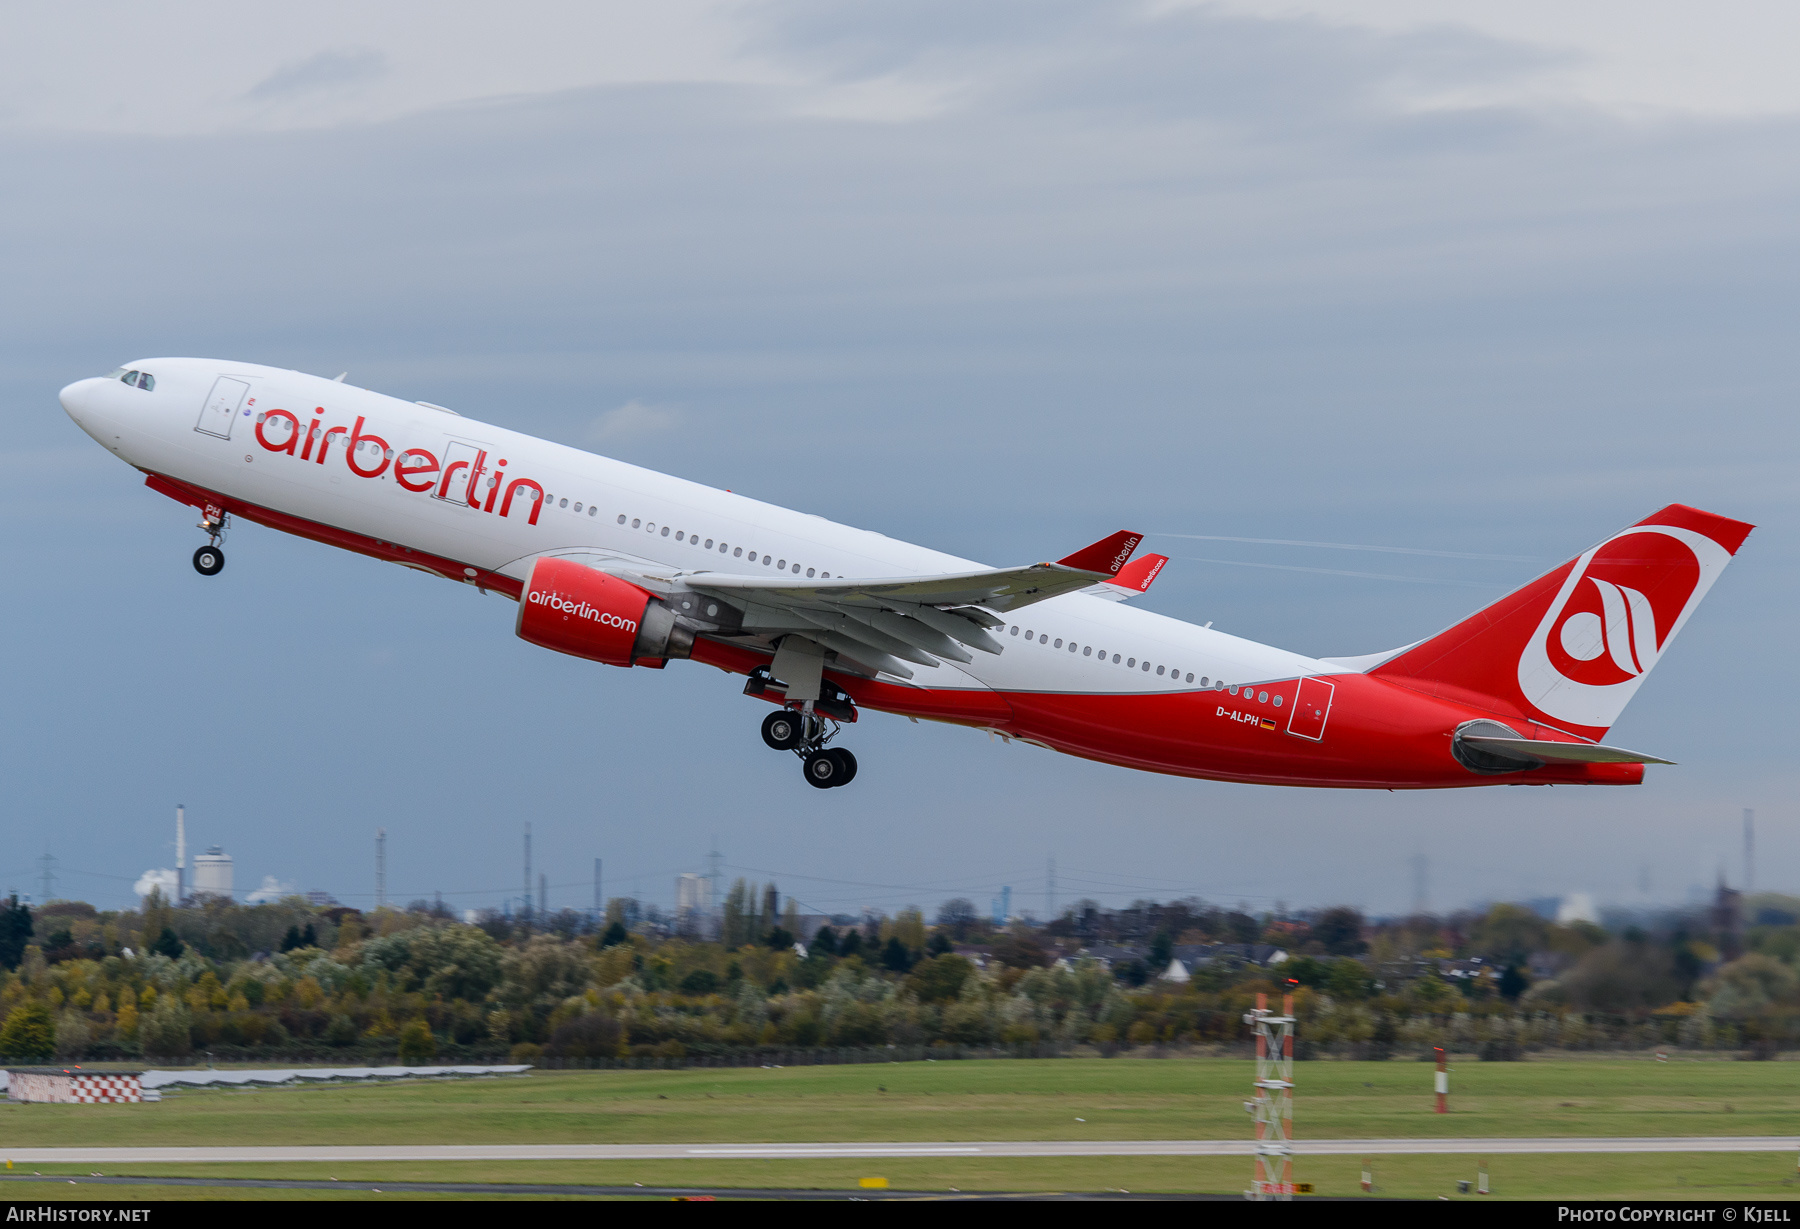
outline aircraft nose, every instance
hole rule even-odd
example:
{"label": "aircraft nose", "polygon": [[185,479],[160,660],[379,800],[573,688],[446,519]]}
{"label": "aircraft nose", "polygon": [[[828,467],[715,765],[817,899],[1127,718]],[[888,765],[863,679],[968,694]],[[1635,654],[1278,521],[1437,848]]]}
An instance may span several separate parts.
{"label": "aircraft nose", "polygon": [[70,417],[78,422],[81,420],[81,412],[93,389],[104,381],[98,377],[91,377],[76,381],[62,388],[59,393],[59,402]]}

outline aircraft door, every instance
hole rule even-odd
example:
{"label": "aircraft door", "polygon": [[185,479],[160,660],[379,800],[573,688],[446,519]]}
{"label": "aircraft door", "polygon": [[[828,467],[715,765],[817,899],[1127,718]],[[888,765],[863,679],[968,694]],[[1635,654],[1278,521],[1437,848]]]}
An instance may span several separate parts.
{"label": "aircraft door", "polygon": [[1307,677],[1299,680],[1293,709],[1290,715],[1287,730],[1291,734],[1314,741],[1321,741],[1334,694],[1334,683],[1317,678]]}
{"label": "aircraft door", "polygon": [[448,503],[464,506],[479,506],[485,491],[486,478],[494,471],[487,451],[482,445],[458,440],[448,440],[445,445],[443,466],[434,496]]}
{"label": "aircraft door", "polygon": [[223,439],[229,439],[235,421],[250,386],[247,382],[229,377],[221,376],[216,379],[212,390],[203,406],[196,428],[198,432],[214,435]]}

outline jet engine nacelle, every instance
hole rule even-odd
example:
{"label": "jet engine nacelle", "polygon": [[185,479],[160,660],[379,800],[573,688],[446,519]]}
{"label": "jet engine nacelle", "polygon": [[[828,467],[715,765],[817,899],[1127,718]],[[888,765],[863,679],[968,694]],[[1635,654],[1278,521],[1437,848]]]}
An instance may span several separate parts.
{"label": "jet engine nacelle", "polygon": [[601,571],[566,560],[546,557],[535,561],[521,595],[515,633],[526,641],[559,652],[622,667],[638,664],[660,666],[667,657],[687,658],[693,644],[693,632],[677,625],[674,613],[652,594],[635,585]]}

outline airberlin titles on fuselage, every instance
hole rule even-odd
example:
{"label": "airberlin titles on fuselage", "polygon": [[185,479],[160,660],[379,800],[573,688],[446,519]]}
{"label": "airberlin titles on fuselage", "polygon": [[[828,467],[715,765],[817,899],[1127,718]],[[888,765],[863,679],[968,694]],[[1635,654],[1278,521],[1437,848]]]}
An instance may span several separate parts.
{"label": "airberlin titles on fuselage", "polygon": [[[334,436],[345,436],[344,459],[351,472],[362,479],[379,479],[392,464],[394,481],[409,492],[425,493],[487,513],[494,513],[498,500],[499,516],[509,516],[515,496],[523,490],[529,510],[527,524],[537,525],[545,490],[535,480],[514,477],[508,482],[503,472],[508,460],[500,458],[488,474],[487,452],[479,449],[473,461],[454,460],[445,466],[428,448],[407,448],[396,455],[384,438],[364,431],[365,416],[358,416],[353,427],[335,426],[321,430],[323,418],[315,416],[304,429],[296,415],[284,409],[256,411],[255,438],[263,449],[324,465]],[[271,423],[285,423],[282,442],[271,439],[268,429]],[[372,450],[368,459],[379,463],[365,469],[357,459],[366,446]],[[469,471],[454,494],[451,487],[461,469]],[[314,415],[324,415],[324,407],[317,407]],[[481,480],[486,473],[485,500]]]}

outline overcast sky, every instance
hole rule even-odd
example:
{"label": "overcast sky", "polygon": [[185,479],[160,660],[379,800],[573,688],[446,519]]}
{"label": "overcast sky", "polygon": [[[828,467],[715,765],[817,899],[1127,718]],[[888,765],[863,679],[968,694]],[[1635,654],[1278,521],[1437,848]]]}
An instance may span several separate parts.
{"label": "overcast sky", "polygon": [[[1433,2],[662,4],[11,4],[0,100],[0,374],[7,585],[0,765],[9,785],[0,884],[35,893],[38,856],[58,858],[59,892],[121,907],[144,868],[172,865],[172,807],[187,802],[192,846],[224,845],[246,890],[265,877],[371,904],[374,829],[388,829],[389,896],[485,907],[518,892],[521,823],[532,821],[553,907],[590,903],[592,858],[606,858],[608,890],[666,902],[716,838],[725,863],[828,911],[996,895],[1041,912],[1052,855],[1062,901],[1198,894],[1225,903],[1409,907],[1414,855],[1430,857],[1433,906],[1581,891],[1621,904],[1680,901],[1723,869],[1740,879],[1740,808],[1758,809],[1759,885],[1800,890],[1794,758],[1796,256],[1800,254],[1800,81],[1785,58],[1800,30],[1792,5]],[[54,401],[60,385],[140,356],[226,356],[326,374],[1000,565],[1048,557],[1129,526],[1174,558],[1144,605],[1309,654],[1367,653],[1424,637],[1667,502],[1689,502],[1760,526],[1613,732],[1612,741],[1679,761],[1634,790],[1492,788],[1404,794],[1281,790],[1147,776],[872,712],[846,735],[862,766],[850,789],[816,792],[755,734],[765,706],[703,666],[621,672],[517,642],[510,602],[244,524],[218,578],[193,573],[194,519],[80,434]],[[1402,548],[1360,551],[1219,539],[1273,539]]]}

